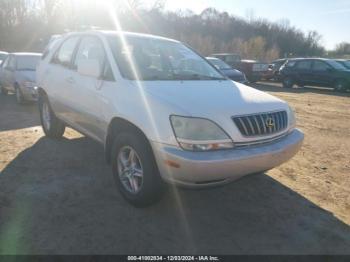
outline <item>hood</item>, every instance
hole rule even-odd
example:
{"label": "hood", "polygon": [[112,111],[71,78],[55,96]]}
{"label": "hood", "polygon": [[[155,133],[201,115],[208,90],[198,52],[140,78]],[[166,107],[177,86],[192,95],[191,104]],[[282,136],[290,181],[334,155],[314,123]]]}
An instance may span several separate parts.
{"label": "hood", "polygon": [[28,70],[25,70],[21,71],[16,71],[16,77],[19,82],[24,81],[36,82],[36,71]]}
{"label": "hood", "polygon": [[240,115],[274,111],[279,110],[287,110],[288,106],[285,102],[273,96],[247,86],[227,80],[228,81],[157,81],[143,82],[143,86],[146,92],[156,98],[164,100],[174,107],[173,114],[177,114],[175,106],[179,109],[184,110],[192,116],[214,119],[221,117],[225,118]]}

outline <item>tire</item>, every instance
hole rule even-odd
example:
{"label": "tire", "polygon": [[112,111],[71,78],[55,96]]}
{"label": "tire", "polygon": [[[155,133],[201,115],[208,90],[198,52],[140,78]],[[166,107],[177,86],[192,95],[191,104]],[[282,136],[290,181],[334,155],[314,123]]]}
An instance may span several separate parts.
{"label": "tire", "polygon": [[15,92],[17,104],[21,104],[20,105],[24,104],[25,101],[22,93],[19,87],[19,86],[16,85],[15,88]]}
{"label": "tire", "polygon": [[294,84],[294,79],[291,77],[285,77],[282,82],[284,88],[293,88]]}
{"label": "tire", "polygon": [[3,87],[0,85],[0,95],[3,95],[4,96],[8,94],[8,90],[7,90]]}
{"label": "tire", "polygon": [[57,139],[61,138],[63,135],[65,131],[65,126],[63,122],[57,118],[52,110],[48,100],[46,96],[40,96],[39,101],[39,107],[40,117],[42,128],[46,136],[50,138]]}
{"label": "tire", "polygon": [[346,82],[344,80],[340,79],[336,81],[334,85],[334,91],[342,92],[346,90]]}
{"label": "tire", "polygon": [[[131,204],[136,207],[145,207],[154,204],[160,200],[165,187],[165,185],[160,176],[159,172],[153,153],[152,149],[147,140],[141,135],[135,132],[126,132],[118,135],[114,141],[112,151],[112,168],[114,179],[123,197]],[[133,157],[131,157],[131,151],[134,150]],[[134,159],[131,162],[130,159]]]}

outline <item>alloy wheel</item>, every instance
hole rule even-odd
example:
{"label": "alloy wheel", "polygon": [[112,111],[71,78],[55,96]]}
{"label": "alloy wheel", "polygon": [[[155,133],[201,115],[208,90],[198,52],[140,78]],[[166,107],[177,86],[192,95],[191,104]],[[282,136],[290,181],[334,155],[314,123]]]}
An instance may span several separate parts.
{"label": "alloy wheel", "polygon": [[51,124],[51,117],[50,110],[49,106],[47,102],[44,102],[42,106],[42,114],[43,124],[46,130],[50,130]]}
{"label": "alloy wheel", "polygon": [[129,146],[125,146],[120,149],[117,159],[118,167],[118,174],[121,182],[124,188],[129,192],[133,194],[137,194],[141,190],[143,183],[143,169],[141,161],[137,153],[134,149]]}

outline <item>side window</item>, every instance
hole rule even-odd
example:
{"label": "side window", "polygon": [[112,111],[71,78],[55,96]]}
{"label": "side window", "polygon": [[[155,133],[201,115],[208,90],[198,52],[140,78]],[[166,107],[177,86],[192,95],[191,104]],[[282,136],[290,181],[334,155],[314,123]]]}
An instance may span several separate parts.
{"label": "side window", "polygon": [[295,61],[291,60],[290,61],[286,61],[288,62],[284,65],[287,67],[295,67],[293,66],[297,63]]}
{"label": "side window", "polygon": [[7,68],[13,70],[15,70],[16,66],[16,60],[14,56],[11,56],[8,62]]}
{"label": "side window", "polygon": [[319,61],[314,61],[313,68],[313,70],[318,71],[328,71],[326,70],[330,68],[325,62]]}
{"label": "side window", "polygon": [[9,61],[11,56],[8,56],[5,60],[2,65],[3,68],[7,68],[8,66]]}
{"label": "side window", "polygon": [[301,62],[297,62],[296,67],[298,69],[307,70],[311,68],[311,61],[299,61]]}
{"label": "side window", "polygon": [[79,39],[79,37],[72,37],[68,39],[67,39],[61,46],[57,54],[55,55],[54,60],[53,62],[59,64],[60,64],[66,67],[69,67],[74,51]]}
{"label": "side window", "polygon": [[86,59],[93,60],[97,60],[99,63],[101,68],[103,68],[104,63],[105,59],[105,55],[104,48],[101,41],[98,38],[94,37],[84,37],[81,42],[78,49],[74,63],[74,67],[77,68],[78,62],[82,60],[88,60]]}
{"label": "side window", "polygon": [[88,37],[84,37],[80,43],[75,59],[74,63],[74,67],[76,70],[79,62],[80,61],[89,59],[90,60],[97,60],[99,63],[102,70],[102,77],[104,80],[113,81],[114,79],[112,71],[110,66],[107,60],[105,50],[101,40],[96,37],[90,36],[86,36]]}

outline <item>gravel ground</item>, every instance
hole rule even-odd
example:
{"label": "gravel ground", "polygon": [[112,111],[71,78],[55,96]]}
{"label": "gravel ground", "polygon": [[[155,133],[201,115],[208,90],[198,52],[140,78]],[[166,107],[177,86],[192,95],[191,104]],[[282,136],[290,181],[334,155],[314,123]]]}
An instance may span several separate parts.
{"label": "gravel ground", "polygon": [[116,189],[109,166],[105,164],[103,149],[100,145],[70,129],[66,131],[64,139],[56,141],[45,138],[39,125],[36,105],[17,106],[13,95],[0,97],[0,254],[198,254],[350,254],[350,159],[350,95],[315,89],[301,89],[285,90],[274,84],[266,83],[255,86],[288,101],[296,110],[299,127],[306,133],[305,143],[299,154],[289,162],[264,174],[247,176],[227,186],[203,190],[170,189],[160,203],[146,209],[136,209],[124,201]]}

